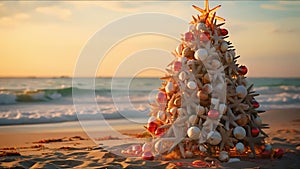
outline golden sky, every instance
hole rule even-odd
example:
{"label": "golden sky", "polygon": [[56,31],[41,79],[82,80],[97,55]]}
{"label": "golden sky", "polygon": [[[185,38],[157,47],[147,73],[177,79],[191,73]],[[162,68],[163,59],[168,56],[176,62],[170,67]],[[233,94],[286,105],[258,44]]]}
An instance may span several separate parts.
{"label": "golden sky", "polygon": [[[0,76],[73,76],[79,61],[83,60],[81,53],[89,42],[100,30],[122,21],[128,17],[141,14],[145,12],[152,12],[171,15],[187,22],[191,21],[191,16],[198,13],[190,5],[204,6],[203,1],[164,1],[142,2],[136,1],[122,2],[118,1],[114,2],[104,1],[82,2],[83,1],[66,2],[0,1],[0,55],[1,59],[0,66]],[[247,66],[249,70],[248,76],[253,77],[300,77],[300,50],[299,46],[300,30],[300,1],[250,1],[246,2],[232,1],[210,1],[211,7],[221,4],[221,8],[217,11],[218,15],[226,19],[224,27],[229,30],[230,40],[241,57],[237,62]],[[179,42],[174,38],[180,38],[180,34],[187,30],[188,25],[182,25],[182,29],[175,25],[178,23],[170,23],[166,21],[158,24],[155,20],[148,19],[122,27],[115,26],[113,30],[104,36],[105,42],[110,43],[112,39],[120,37],[118,32],[128,32],[141,24],[154,23],[153,27],[162,28],[176,26],[176,28],[170,30],[175,37],[160,36],[156,34],[144,34],[121,37],[123,40],[113,44],[107,54],[94,62],[98,66],[92,68],[88,65],[80,70],[81,76],[90,76],[89,68],[98,76],[130,76],[137,74],[144,76],[160,76],[164,67],[172,60],[171,51],[175,49]],[[100,48],[106,45],[102,43],[95,47]]]}

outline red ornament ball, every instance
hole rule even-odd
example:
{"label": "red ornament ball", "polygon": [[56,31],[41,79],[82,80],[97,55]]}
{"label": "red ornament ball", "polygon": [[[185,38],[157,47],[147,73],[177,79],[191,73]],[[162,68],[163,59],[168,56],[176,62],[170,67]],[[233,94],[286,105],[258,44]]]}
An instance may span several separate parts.
{"label": "red ornament ball", "polygon": [[145,160],[153,160],[154,158],[153,154],[149,151],[145,152],[142,154],[142,159]]}
{"label": "red ornament ball", "polygon": [[252,103],[253,108],[259,108],[260,106],[260,104],[255,100],[253,100]]}
{"label": "red ornament ball", "polygon": [[247,67],[245,66],[240,66],[238,71],[240,75],[246,75],[248,71]]}
{"label": "red ornament ball", "polygon": [[165,92],[159,91],[161,92],[158,92],[156,99],[158,103],[162,104],[167,102],[167,97]]}
{"label": "red ornament ball", "polygon": [[178,61],[175,61],[173,67],[174,71],[178,71],[181,70],[182,66],[182,62]]}
{"label": "red ornament ball", "polygon": [[274,150],[274,158],[282,158],[282,157],[284,154],[284,150],[280,148],[278,148]]}
{"label": "red ornament ball", "polygon": [[267,150],[264,150],[261,154],[262,157],[265,158],[270,158],[271,154],[271,151]]}
{"label": "red ornament ball", "polygon": [[153,133],[157,130],[158,126],[159,125],[155,122],[150,122],[149,124],[148,122],[147,129],[148,131],[152,133]]}
{"label": "red ornament ball", "polygon": [[191,32],[186,32],[184,36],[184,40],[187,42],[193,41],[194,40],[193,33]]}
{"label": "red ornament ball", "polygon": [[208,117],[212,119],[218,119],[218,118],[220,114],[217,110],[213,109],[208,112]]}
{"label": "red ornament ball", "polygon": [[225,36],[228,34],[228,30],[226,29],[220,29],[220,35]]}
{"label": "red ornament ball", "polygon": [[157,136],[159,136],[159,137],[163,135],[165,131],[165,129],[163,128],[157,128],[154,134]]}
{"label": "red ornament ball", "polygon": [[251,130],[251,134],[253,137],[257,137],[258,136],[260,132],[258,128],[257,127],[253,127]]}
{"label": "red ornament ball", "polygon": [[206,42],[210,40],[210,34],[207,32],[203,32],[205,33],[200,33],[200,41]]}

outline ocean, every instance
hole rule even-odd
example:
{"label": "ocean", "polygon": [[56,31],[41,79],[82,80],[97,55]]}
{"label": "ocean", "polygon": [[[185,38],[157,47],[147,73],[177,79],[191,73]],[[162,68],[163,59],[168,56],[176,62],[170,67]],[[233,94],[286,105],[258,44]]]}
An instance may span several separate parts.
{"label": "ocean", "polygon": [[[149,103],[152,102],[158,89],[161,85],[160,78],[97,78],[93,79],[89,78],[80,78],[76,79],[68,78],[0,78],[0,125],[54,123],[81,120],[114,119],[146,119],[150,108]],[[255,98],[261,105],[259,109],[265,110],[297,108],[300,108],[300,78],[247,78],[249,83],[254,83],[254,90],[261,95]]]}

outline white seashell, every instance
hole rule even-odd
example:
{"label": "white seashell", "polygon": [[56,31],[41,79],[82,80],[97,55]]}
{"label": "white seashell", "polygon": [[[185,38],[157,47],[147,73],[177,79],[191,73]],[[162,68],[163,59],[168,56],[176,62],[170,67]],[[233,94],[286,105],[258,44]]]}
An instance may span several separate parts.
{"label": "white seashell", "polygon": [[192,24],[189,26],[189,30],[188,31],[192,32],[196,29],[196,25]]}
{"label": "white seashell", "polygon": [[156,142],[154,146],[156,152],[160,153],[161,154],[162,154],[168,151],[169,147],[162,143],[164,142],[161,140],[160,140]]}
{"label": "white seashell", "polygon": [[192,124],[196,124],[197,119],[197,115],[191,115],[189,118],[189,122]]}
{"label": "white seashell", "polygon": [[213,88],[211,84],[205,84],[202,89],[202,91],[208,94],[211,94],[213,90]]}
{"label": "white seashell", "polygon": [[155,116],[151,116],[150,118],[149,116],[148,123],[153,122],[157,120]]}
{"label": "white seashell", "polygon": [[262,119],[258,116],[254,119],[254,123],[258,126],[261,126],[262,124]]}
{"label": "white seashell", "polygon": [[244,128],[239,126],[238,126],[234,128],[233,134],[237,139],[241,140],[246,136],[246,132]]}
{"label": "white seashell", "polygon": [[205,23],[200,22],[200,23],[197,24],[196,29],[200,31],[201,30],[206,30],[207,29]]}
{"label": "white seashell", "polygon": [[246,88],[247,87],[242,86],[244,85],[240,85],[236,87],[236,92],[238,96],[238,97],[243,98],[245,98],[247,96],[248,92]]}
{"label": "white seashell", "polygon": [[205,108],[203,106],[199,105],[197,107],[197,112],[199,116],[204,114],[205,112]]}
{"label": "white seashell", "polygon": [[197,88],[197,84],[193,81],[189,81],[187,84],[187,86],[188,88],[193,90]]}
{"label": "white seashell", "polygon": [[187,133],[188,137],[194,140],[199,139],[199,138],[201,131],[198,127],[194,126],[192,127],[190,127],[187,131]]}
{"label": "white seashell", "polygon": [[224,41],[224,43],[223,41],[220,48],[222,52],[226,52],[228,48],[228,43]]}
{"label": "white seashell", "polygon": [[220,114],[224,114],[226,111],[226,106],[227,108],[226,104],[220,104],[219,106],[219,110]]}
{"label": "white seashell", "polygon": [[229,158],[228,152],[224,151],[221,151],[219,155],[219,160],[222,162],[226,162],[230,159]]}
{"label": "white seashell", "polygon": [[177,107],[174,107],[170,109],[170,113],[173,113],[171,114],[175,115],[177,111]]}
{"label": "white seashell", "polygon": [[176,53],[180,55],[182,54],[183,46],[184,45],[180,44],[176,47]]}
{"label": "white seashell", "polygon": [[202,145],[201,146],[200,144],[199,149],[201,152],[206,152],[208,150]]}
{"label": "white seashell", "polygon": [[178,76],[181,81],[183,81],[187,79],[187,73],[183,71],[181,72],[180,72]]}
{"label": "white seashell", "polygon": [[216,145],[220,143],[222,139],[222,138],[221,134],[217,131],[210,131],[212,132],[208,133],[207,138],[207,142],[212,145]]}
{"label": "white seashell", "polygon": [[[209,107],[213,107],[211,108],[218,110],[220,100],[219,102],[219,99],[215,98],[212,98],[211,101],[211,106]],[[219,112],[221,116],[221,114],[223,113]]]}
{"label": "white seashell", "polygon": [[152,151],[152,143],[148,143],[150,142],[146,143],[142,146],[142,150],[143,152],[147,152]]}
{"label": "white seashell", "polygon": [[162,120],[160,121],[165,121],[166,119],[166,112],[164,111],[159,111],[157,114],[157,119]]}
{"label": "white seashell", "polygon": [[173,83],[169,81],[168,83],[167,81],[167,86],[166,84],[165,89],[166,93],[169,93],[174,91],[174,87]]}
{"label": "white seashell", "polygon": [[221,66],[221,62],[219,60],[215,59],[213,61],[212,59],[211,65],[213,69],[217,69]]}
{"label": "white seashell", "polygon": [[194,57],[198,60],[204,61],[208,56],[208,51],[206,49],[202,48],[199,49],[194,53]]}
{"label": "white seashell", "polygon": [[235,147],[237,152],[242,154],[243,153],[245,148],[244,149],[244,144],[240,142],[238,143],[237,143]]}

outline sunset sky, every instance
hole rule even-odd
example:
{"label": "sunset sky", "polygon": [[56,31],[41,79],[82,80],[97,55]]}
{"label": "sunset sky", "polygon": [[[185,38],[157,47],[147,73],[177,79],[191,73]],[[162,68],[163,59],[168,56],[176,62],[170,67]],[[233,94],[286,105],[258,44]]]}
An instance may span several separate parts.
{"label": "sunset sky", "polygon": [[[157,24],[156,20],[149,20],[143,19],[139,22],[129,24],[124,27],[119,27],[118,24],[135,15],[139,15],[145,12],[153,12],[174,17],[187,23],[191,20],[191,16],[199,14],[191,5],[204,6],[204,1],[155,1],[151,2],[135,1],[124,2],[120,1],[95,1],[91,2],[73,1],[64,2],[60,1],[47,2],[21,1],[0,1],[0,8],[0,76],[73,76],[78,61],[86,60],[86,67],[80,67],[80,75],[85,76],[95,75],[100,76],[130,76],[134,75],[151,76],[161,75],[160,69],[164,67],[173,59],[170,52],[175,49],[179,41],[175,38],[180,38],[180,34],[186,32],[189,26],[178,22],[171,23],[167,21]],[[246,65],[249,69],[249,77],[300,77],[300,1],[210,1],[210,8],[222,4],[221,8],[217,11],[217,15],[227,19],[223,27],[228,29],[230,38],[237,52],[241,57],[237,62]],[[80,55],[85,48],[86,44],[105,28],[113,24],[117,25],[110,32],[103,35],[103,40],[108,44],[112,43],[110,50],[106,51],[106,55],[97,60],[93,61]],[[125,32],[135,28],[144,23],[153,23],[154,27],[162,29],[166,27],[177,26],[170,30],[175,37],[168,37],[156,34],[148,34],[143,32],[126,37],[119,37],[119,32]],[[116,38],[121,39],[117,43],[113,43]],[[99,48],[106,45],[98,43]],[[89,66],[90,62],[94,64]]]}

